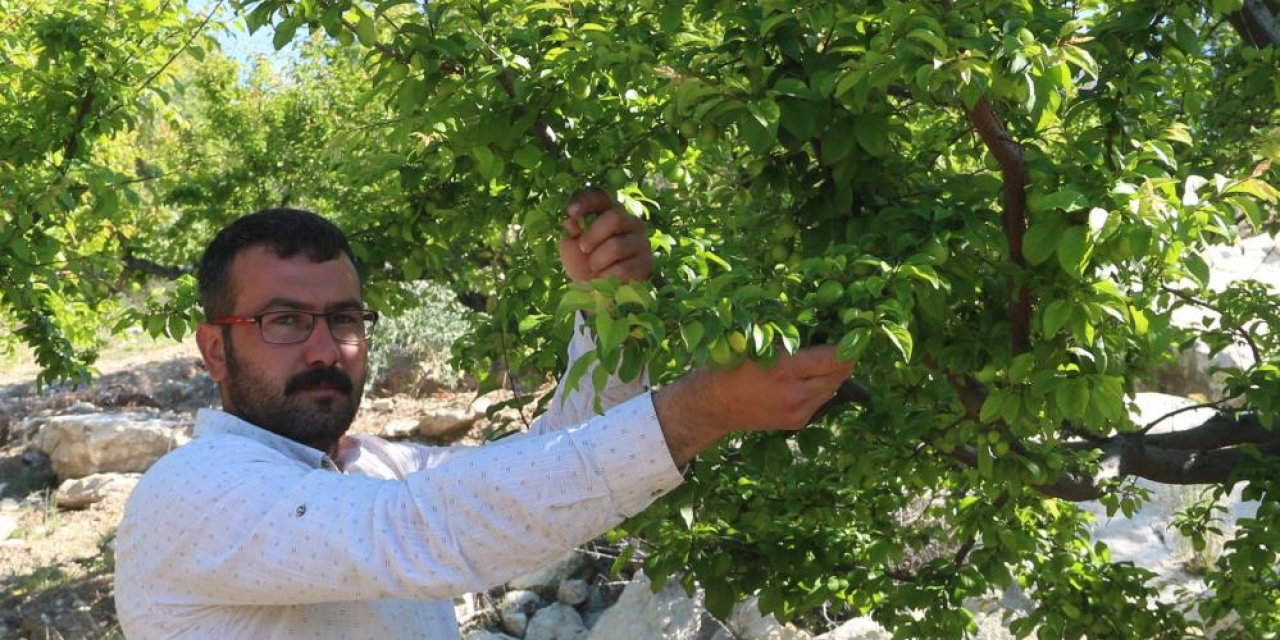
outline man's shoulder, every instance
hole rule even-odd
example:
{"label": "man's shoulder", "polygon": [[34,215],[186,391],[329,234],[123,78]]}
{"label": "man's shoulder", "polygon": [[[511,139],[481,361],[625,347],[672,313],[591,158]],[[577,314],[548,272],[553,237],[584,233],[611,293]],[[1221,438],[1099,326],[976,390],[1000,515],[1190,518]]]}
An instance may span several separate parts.
{"label": "man's shoulder", "polygon": [[305,465],[259,442],[232,434],[215,433],[201,435],[190,442],[169,452],[156,461],[143,475],[135,491],[145,493],[181,491],[188,490],[192,485],[260,482],[265,475],[294,474],[307,471]]}

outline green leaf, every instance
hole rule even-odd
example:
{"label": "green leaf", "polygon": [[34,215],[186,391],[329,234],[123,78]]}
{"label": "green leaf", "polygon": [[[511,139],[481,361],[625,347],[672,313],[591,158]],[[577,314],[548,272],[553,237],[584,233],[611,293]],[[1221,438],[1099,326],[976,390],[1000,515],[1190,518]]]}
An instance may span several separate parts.
{"label": "green leaf", "polygon": [[1090,392],[1088,381],[1083,378],[1071,378],[1061,382],[1055,391],[1055,399],[1060,411],[1064,412],[1064,418],[1080,420],[1084,417],[1089,405]]}
{"label": "green leaf", "polygon": [[1065,189],[1049,194],[1033,194],[1028,199],[1028,207],[1035,212],[1040,212],[1056,210],[1070,211],[1087,207],[1088,201],[1083,194],[1071,189]]}
{"label": "green leaf", "polygon": [[1073,311],[1071,304],[1067,300],[1061,299],[1054,299],[1045,308],[1042,315],[1043,334],[1047,337],[1051,337],[1055,335],[1070,321]]}
{"label": "green leaf", "polygon": [[615,295],[615,302],[620,305],[629,303],[638,305],[644,309],[649,310],[652,304],[652,299],[642,295],[637,289],[638,285],[628,283],[620,286]]}
{"label": "green leaf", "polygon": [[943,57],[948,54],[948,47],[946,41],[935,32],[925,29],[915,29],[907,34],[907,38],[921,41],[926,43],[933,47],[938,56]]}
{"label": "green leaf", "polygon": [[846,333],[840,341],[837,348],[837,359],[844,361],[856,361],[862,354],[870,343],[871,339],[871,333],[868,328],[862,327]]}
{"label": "green leaf", "polygon": [[278,51],[282,49],[292,41],[296,31],[300,24],[300,20],[296,18],[289,18],[277,25],[275,31],[273,38],[273,47]]}
{"label": "green leaf", "polygon": [[563,294],[557,307],[557,314],[566,315],[581,311],[595,312],[597,306],[596,299],[592,290],[588,287],[577,285],[570,288]]}
{"label": "green leaf", "polygon": [[979,413],[979,420],[984,423],[992,422],[1000,416],[1004,400],[1006,396],[1003,392],[992,390],[985,399]]}
{"label": "green leaf", "polygon": [[523,334],[528,332],[540,325],[551,317],[551,316],[544,314],[531,314],[521,319],[518,325],[518,331]]}
{"label": "green leaf", "polygon": [[712,580],[703,583],[707,612],[719,619],[726,619],[732,611],[735,599],[732,589],[727,582],[720,580]]}
{"label": "green leaf", "polygon": [[913,349],[913,337],[906,327],[895,323],[884,323],[879,327],[884,334],[898,351],[902,354],[904,360],[910,360]]}
{"label": "green leaf", "polygon": [[1062,224],[1058,219],[1039,220],[1032,224],[1023,237],[1022,250],[1025,258],[1031,265],[1040,265],[1051,257],[1057,247]]}
{"label": "green leaf", "polygon": [[367,14],[362,14],[356,26],[356,34],[361,44],[367,47],[371,47],[377,44],[377,34],[376,25],[374,19]]}
{"label": "green leaf", "polygon": [[1275,202],[1280,201],[1280,191],[1260,179],[1254,178],[1250,178],[1228,187],[1224,193],[1240,193],[1249,194],[1268,202]]}
{"label": "green leaf", "polygon": [[704,328],[701,322],[695,321],[685,323],[681,327],[681,334],[687,346],[691,351],[701,344],[704,333]]}
{"label": "green leaf", "polygon": [[1059,263],[1062,269],[1077,279],[1081,278],[1088,265],[1093,248],[1093,244],[1088,232],[1088,227],[1077,225],[1069,228],[1062,233],[1056,248]]}
{"label": "green leaf", "polygon": [[877,114],[865,114],[857,118],[855,125],[855,131],[858,144],[869,154],[875,157],[882,157],[888,155],[890,149],[888,117]]}

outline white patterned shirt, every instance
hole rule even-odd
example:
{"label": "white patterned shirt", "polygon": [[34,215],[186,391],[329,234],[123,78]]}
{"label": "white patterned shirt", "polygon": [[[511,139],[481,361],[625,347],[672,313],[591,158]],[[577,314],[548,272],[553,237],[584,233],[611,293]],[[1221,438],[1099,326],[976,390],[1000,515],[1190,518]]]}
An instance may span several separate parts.
{"label": "white patterned shirt", "polygon": [[[592,417],[588,374],[581,391],[567,394],[560,388],[550,410],[536,421],[530,431],[479,447],[432,447],[388,442],[372,436],[355,436],[356,444],[335,462],[321,452],[259,428],[219,410],[202,410],[197,414],[195,440],[163,457],[146,473],[131,496],[117,534],[116,604],[122,629],[131,640],[155,638],[402,638],[457,639],[459,635],[451,599],[464,593],[481,591],[546,565],[640,511],[681,482],[642,381],[623,385],[612,379],[601,398],[607,414]],[[593,345],[577,331],[569,351],[572,359]]]}

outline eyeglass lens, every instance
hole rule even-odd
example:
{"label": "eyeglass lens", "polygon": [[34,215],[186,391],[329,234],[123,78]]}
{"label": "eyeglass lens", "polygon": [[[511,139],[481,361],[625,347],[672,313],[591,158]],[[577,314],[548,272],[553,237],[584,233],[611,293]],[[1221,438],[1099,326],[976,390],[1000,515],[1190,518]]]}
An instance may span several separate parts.
{"label": "eyeglass lens", "polygon": [[310,337],[317,316],[325,317],[332,336],[336,341],[347,343],[359,343],[364,341],[374,322],[374,317],[361,310],[351,310],[316,314],[300,311],[285,311],[266,313],[261,316],[260,326],[263,339],[268,343],[286,344],[304,341]]}

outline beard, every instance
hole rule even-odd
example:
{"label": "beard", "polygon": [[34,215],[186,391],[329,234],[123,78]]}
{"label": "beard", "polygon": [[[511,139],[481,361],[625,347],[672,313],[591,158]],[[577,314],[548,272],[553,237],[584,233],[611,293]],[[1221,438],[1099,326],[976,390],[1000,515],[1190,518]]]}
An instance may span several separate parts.
{"label": "beard", "polygon": [[[290,378],[281,389],[262,373],[240,362],[228,339],[226,343],[228,375],[225,383],[230,401],[228,412],[254,425],[325,453],[330,453],[340,438],[349,428],[359,407],[363,380],[356,382],[344,371],[335,367],[309,369]],[[331,388],[338,393],[315,396],[303,392],[318,388]]]}

